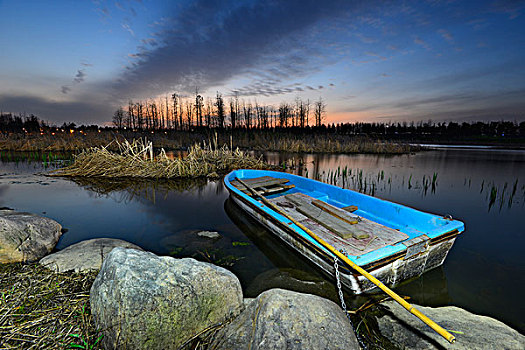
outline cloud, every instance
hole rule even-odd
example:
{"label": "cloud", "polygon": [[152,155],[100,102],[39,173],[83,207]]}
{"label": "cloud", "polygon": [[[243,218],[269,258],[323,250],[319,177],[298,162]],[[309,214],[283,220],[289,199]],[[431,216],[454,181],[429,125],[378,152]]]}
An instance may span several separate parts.
{"label": "cloud", "polygon": [[67,86],[63,85],[61,88],[61,92],[64,94],[66,94],[71,91],[71,88]]}
{"label": "cloud", "polygon": [[129,25],[130,24],[124,23],[120,26],[125,30],[127,31],[134,37],[135,37],[135,33],[134,32]]}
{"label": "cloud", "polygon": [[419,37],[417,37],[414,39],[414,43],[420,46],[421,46],[427,50],[430,50],[430,46],[424,40]]}
{"label": "cloud", "polygon": [[393,121],[410,120],[423,120],[427,119],[440,120],[458,120],[464,118],[478,120],[495,120],[507,119],[521,121],[525,121],[525,103],[521,98],[525,92],[522,88],[500,92],[488,92],[484,93],[474,92],[466,92],[458,94],[446,93],[434,93],[432,97],[423,96],[391,100],[374,99],[372,103],[348,105],[336,112],[341,113],[368,112],[372,114],[384,115],[386,110]]}
{"label": "cloud", "polygon": [[111,119],[115,106],[108,104],[103,101],[99,104],[90,99],[86,99],[86,101],[53,101],[34,96],[10,95],[0,95],[0,110],[16,113],[23,111],[34,114],[44,120],[50,120],[59,125],[65,122],[74,122],[78,125],[88,123],[93,123],[100,124]]}
{"label": "cloud", "polygon": [[324,88],[320,85],[317,89],[310,86],[304,86],[304,87],[297,83],[281,86],[277,84],[268,83],[262,80],[258,81],[240,88],[233,89],[228,96],[265,96],[265,97],[285,94],[297,92],[302,92],[306,90],[310,90],[314,91]]}
{"label": "cloud", "polygon": [[453,42],[454,40],[454,39],[451,33],[444,29],[439,29],[438,32],[444,39],[450,42]]}
{"label": "cloud", "polygon": [[366,36],[360,33],[355,33],[357,34],[354,34],[360,41],[366,44],[374,43],[378,40],[372,37]]}
{"label": "cloud", "polygon": [[492,12],[496,13],[500,13],[508,15],[508,19],[512,20],[520,16],[525,7],[525,3],[522,1],[496,1],[491,4],[491,8]]}
{"label": "cloud", "polygon": [[460,104],[477,98],[480,95],[470,94],[451,94],[449,95],[442,95],[434,97],[424,98],[417,98],[407,99],[401,102],[392,105],[396,108],[413,109],[417,107],[433,104]]}
{"label": "cloud", "polygon": [[378,54],[374,52],[365,52],[365,54],[369,56],[378,58],[379,59],[384,61],[388,59],[387,58]]}
{"label": "cloud", "polygon": [[[191,91],[198,85],[204,92],[207,88],[222,85],[229,80],[248,72],[256,79],[264,75],[271,78],[290,79],[315,71],[316,65],[320,65],[311,41],[308,41],[309,30],[324,20],[337,18],[354,10],[360,4],[339,0],[323,3],[313,0],[278,0],[270,2],[252,2],[200,0],[171,11],[172,16],[167,15],[157,36],[158,47],[142,48],[135,58],[114,86],[119,95],[140,98],[175,90],[180,92]],[[282,91],[287,91],[289,87],[281,87]]]}
{"label": "cloud", "polygon": [[72,80],[76,83],[79,83],[83,82],[86,76],[86,75],[83,69],[79,70],[78,69],[76,76],[75,74],[75,78]]}

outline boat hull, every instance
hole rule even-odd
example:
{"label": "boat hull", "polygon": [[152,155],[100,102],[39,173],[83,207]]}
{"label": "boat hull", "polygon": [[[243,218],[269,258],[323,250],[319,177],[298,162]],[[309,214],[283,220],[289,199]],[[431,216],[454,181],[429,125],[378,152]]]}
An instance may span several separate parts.
{"label": "boat hull", "polygon": [[[367,271],[386,285],[393,286],[401,282],[421,275],[425,272],[441,265],[442,265],[454,243],[457,234],[445,240],[429,246],[425,250],[406,259],[404,255],[389,262],[378,262],[376,268]],[[291,248],[302,255],[330,276],[335,277],[334,260],[329,256],[321,253],[306,241],[302,240],[301,237],[295,234],[279,221],[272,218],[257,210],[257,208],[243,201],[241,197],[231,193],[232,200],[252,217],[273,233]],[[342,284],[355,294],[361,294],[372,290],[377,287],[364,277],[355,273],[350,272],[347,268],[340,266],[340,276]]]}
{"label": "boat hull", "polygon": [[[463,223],[456,221],[449,230],[443,230],[438,234],[433,234],[426,235],[421,232],[395,245],[397,251],[383,254],[377,258],[370,259],[354,257],[356,263],[386,285],[393,286],[403,281],[417,277],[429,270],[442,265],[454,243],[456,238],[464,229]],[[262,204],[233,187],[230,182],[237,174],[233,174],[225,179],[225,183],[230,193],[231,199],[243,210],[263,225],[292,249],[303,256],[330,276],[335,276],[334,259],[333,255],[314,241],[300,229],[290,222],[285,221]],[[355,294],[361,294],[372,290],[377,287],[371,282],[346,265],[339,263],[339,271],[342,284]],[[443,220],[438,216],[430,214],[423,214],[429,217]],[[293,175],[283,174],[293,180],[298,181]],[[383,249],[392,249],[388,246]],[[410,211],[416,211],[409,208]]]}

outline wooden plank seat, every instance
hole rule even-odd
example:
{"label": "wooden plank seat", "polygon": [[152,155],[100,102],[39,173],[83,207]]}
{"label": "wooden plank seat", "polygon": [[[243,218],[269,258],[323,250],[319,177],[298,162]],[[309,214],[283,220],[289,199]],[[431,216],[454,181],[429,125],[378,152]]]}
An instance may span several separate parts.
{"label": "wooden plank seat", "polygon": [[362,239],[369,238],[370,234],[364,231],[359,227],[355,226],[358,222],[358,218],[357,216],[330,205],[328,203],[321,201],[300,193],[295,193],[284,196],[296,206],[296,210],[305,216],[315,221],[319,224],[343,238],[348,238],[352,237],[356,239]]}
{"label": "wooden plank seat", "polygon": [[[289,181],[288,179],[280,178],[275,178],[268,176],[261,177],[248,179],[243,179],[243,181],[256,191],[263,195],[267,195],[281,192],[296,187],[292,184],[286,185]],[[241,183],[236,180],[234,180],[230,183],[244,193],[251,196],[251,192],[244,187]]]}
{"label": "wooden plank seat", "polygon": [[[348,254],[358,256],[383,247],[388,245],[392,245],[408,238],[408,235],[370,220],[361,217],[357,224],[351,224],[329,213],[334,212],[341,216],[348,215],[345,219],[350,220],[357,218],[357,215],[353,214],[324,202],[301,193],[294,193],[270,199],[274,203],[279,206],[282,210],[314,232],[327,242],[331,244],[338,249],[345,249]],[[329,208],[330,212],[323,210],[319,206]],[[338,225],[331,226],[335,220],[339,220]],[[326,221],[324,221],[327,216],[332,216]],[[306,209],[304,207],[307,205],[311,206]],[[320,205],[317,201],[325,203]],[[311,203],[316,202],[318,206]]]}

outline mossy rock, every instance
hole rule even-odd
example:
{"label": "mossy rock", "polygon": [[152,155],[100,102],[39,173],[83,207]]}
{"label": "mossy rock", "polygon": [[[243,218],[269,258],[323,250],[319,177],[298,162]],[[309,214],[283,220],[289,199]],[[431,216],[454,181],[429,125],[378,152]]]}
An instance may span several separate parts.
{"label": "mossy rock", "polygon": [[151,253],[131,249],[115,248],[106,258],[90,292],[90,300],[92,313],[98,328],[104,331],[104,348],[109,349],[176,349],[192,336],[209,327],[237,316],[243,308],[242,290],[238,279],[230,272],[220,267],[190,259],[177,259],[170,257],[159,257]]}

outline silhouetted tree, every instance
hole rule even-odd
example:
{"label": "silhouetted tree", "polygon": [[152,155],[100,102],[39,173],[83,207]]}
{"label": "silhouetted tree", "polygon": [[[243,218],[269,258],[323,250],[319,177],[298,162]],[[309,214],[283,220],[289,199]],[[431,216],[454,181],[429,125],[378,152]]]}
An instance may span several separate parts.
{"label": "silhouetted tree", "polygon": [[179,129],[179,125],[180,126],[183,124],[179,124],[178,121],[178,95],[175,93],[173,93],[172,96],[172,104],[173,106],[172,111],[173,125],[175,129]]}
{"label": "silhouetted tree", "polygon": [[217,110],[217,117],[218,127],[220,128],[224,128],[225,113],[224,108],[224,102],[222,96],[219,92],[217,92],[215,105]]}
{"label": "silhouetted tree", "polygon": [[326,105],[323,100],[321,96],[318,101],[315,102],[314,107],[315,107],[314,112],[316,126],[320,127],[322,125],[325,118]]}
{"label": "silhouetted tree", "polygon": [[114,112],[113,119],[113,123],[116,128],[117,126],[117,129],[122,129],[123,127],[123,125],[125,113],[122,107],[120,107]]}
{"label": "silhouetted tree", "polygon": [[202,96],[198,94],[198,88],[196,88],[195,108],[197,122],[199,127],[202,127],[203,125],[202,115],[202,111],[204,104],[203,102],[204,100]]}

